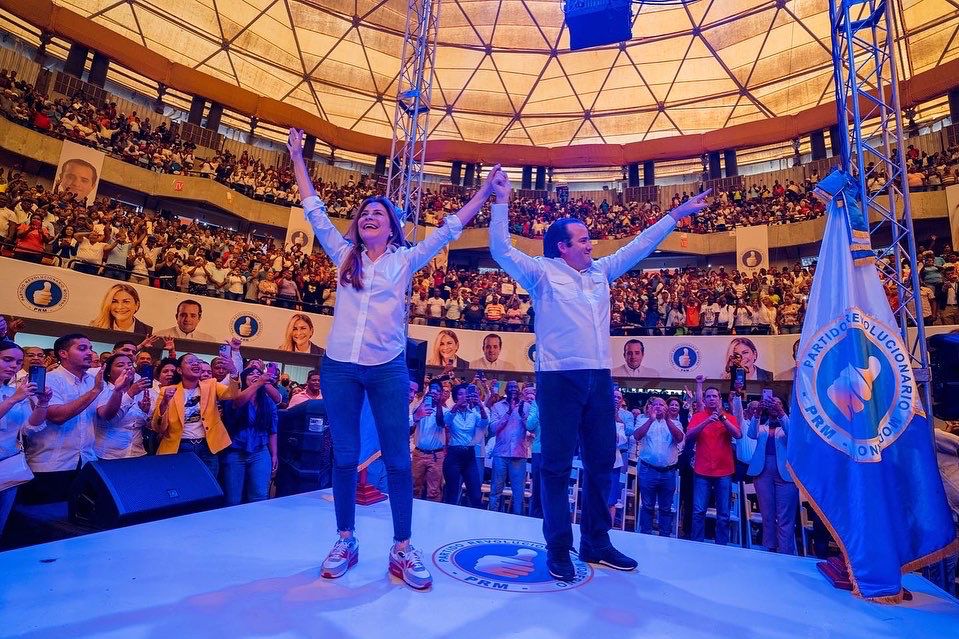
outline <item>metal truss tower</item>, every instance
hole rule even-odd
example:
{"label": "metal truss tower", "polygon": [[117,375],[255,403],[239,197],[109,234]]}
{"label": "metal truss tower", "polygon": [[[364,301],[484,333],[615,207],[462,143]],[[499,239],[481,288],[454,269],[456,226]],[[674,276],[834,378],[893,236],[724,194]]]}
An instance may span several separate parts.
{"label": "metal truss tower", "polygon": [[414,239],[419,219],[422,185],[434,73],[440,0],[409,0],[405,35],[398,78],[392,142],[386,192],[388,197],[404,212],[404,219],[414,224],[406,235],[408,240]]}
{"label": "metal truss tower", "polygon": [[[909,350],[918,385],[928,414],[932,407],[928,356],[923,322],[916,249],[908,186],[899,93],[899,70],[895,53],[895,26],[892,1],[884,0],[829,0],[829,4],[842,167],[859,181],[863,213],[867,216],[873,248],[877,257],[877,266],[882,276],[896,285],[898,301],[897,319],[903,339]],[[910,323],[915,325],[915,337],[911,341],[907,330]],[[908,273],[904,273],[903,260],[908,262]]]}

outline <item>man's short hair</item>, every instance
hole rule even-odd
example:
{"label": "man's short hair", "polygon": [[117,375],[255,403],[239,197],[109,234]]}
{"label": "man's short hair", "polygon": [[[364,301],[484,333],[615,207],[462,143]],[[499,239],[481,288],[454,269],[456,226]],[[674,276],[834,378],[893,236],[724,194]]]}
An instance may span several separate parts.
{"label": "man's short hair", "polygon": [[720,389],[716,386],[711,385],[704,388],[703,395],[705,398],[705,394],[710,390],[715,390],[720,397],[722,396],[722,393]]}
{"label": "man's short hair", "polygon": [[306,379],[309,380],[311,376],[317,375],[315,376],[320,376],[320,370],[318,369],[312,369],[306,374]]}
{"label": "man's short hair", "polygon": [[544,249],[544,256],[548,258],[556,258],[560,257],[560,252],[556,245],[560,242],[566,242],[568,246],[572,245],[568,227],[573,224],[585,225],[582,220],[571,217],[567,217],[558,219],[551,223],[543,237]]}
{"label": "man's short hair", "polygon": [[202,316],[202,304],[195,300],[191,299],[187,299],[182,301],[177,305],[176,310],[176,314],[179,314],[180,310],[183,305],[196,305],[199,310],[198,314]]}
{"label": "man's short hair", "polygon": [[498,340],[500,344],[501,347],[502,345],[502,339],[500,335],[493,333],[491,333],[486,335],[483,339],[483,344],[485,345],[486,340],[490,338],[494,338]]}
{"label": "man's short hair", "polygon": [[72,158],[64,162],[61,173],[62,174],[66,172],[68,167],[72,164],[76,164],[89,169],[93,175],[92,183],[96,184],[98,177],[98,171],[91,163],[81,158]]}
{"label": "man's short hair", "polygon": [[60,360],[60,352],[69,350],[76,341],[89,338],[84,334],[78,333],[70,333],[57,338],[54,344],[53,349],[56,357]]}
{"label": "man's short hair", "polygon": [[641,351],[645,355],[645,350],[644,345],[642,341],[638,339],[631,339],[626,341],[624,345],[624,355],[630,345],[635,343],[640,345]]}
{"label": "man's short hair", "polygon": [[121,340],[117,342],[113,345],[113,350],[115,351],[121,348],[125,345],[129,344],[130,345],[137,346],[137,343],[131,340],[125,340]]}

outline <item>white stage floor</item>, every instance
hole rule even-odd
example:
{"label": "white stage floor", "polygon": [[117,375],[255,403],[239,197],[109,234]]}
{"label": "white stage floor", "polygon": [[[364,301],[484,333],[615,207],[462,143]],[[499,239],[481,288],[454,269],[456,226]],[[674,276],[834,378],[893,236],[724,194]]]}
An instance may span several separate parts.
{"label": "white stage floor", "polygon": [[388,502],[358,509],[357,534],[361,544],[359,565],[339,581],[320,579],[317,569],[334,538],[333,506],[328,490],[166,520],[0,554],[0,637],[99,637],[172,639],[290,637],[423,639],[433,637],[496,639],[500,637],[548,638],[697,637],[757,638],[762,637],[920,638],[959,637],[959,603],[915,575],[905,580],[915,600],[896,607],[865,603],[830,587],[816,570],[815,561],[629,533],[614,533],[614,544],[640,561],[640,570],[631,574],[596,568],[592,578],[576,587],[539,592],[505,592],[458,581],[439,569],[433,561],[434,551],[452,542],[486,537],[541,541],[540,520],[416,501],[414,511],[414,543],[422,549],[436,580],[430,592],[414,592],[387,574],[386,556],[391,536]]}

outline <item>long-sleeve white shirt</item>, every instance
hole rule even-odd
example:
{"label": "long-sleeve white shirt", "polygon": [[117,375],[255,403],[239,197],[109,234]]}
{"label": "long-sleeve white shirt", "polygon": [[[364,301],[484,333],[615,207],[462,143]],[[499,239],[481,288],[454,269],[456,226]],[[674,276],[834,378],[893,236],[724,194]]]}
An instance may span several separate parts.
{"label": "long-sleeve white shirt", "polygon": [[508,206],[496,203],[492,208],[490,231],[490,250],[493,257],[502,268],[529,292],[536,314],[535,332],[537,348],[536,365],[539,372],[575,369],[611,369],[610,338],[610,284],[644,258],[674,229],[676,222],[671,216],[666,216],[613,254],[596,260],[584,271],[578,272],[560,258],[531,257],[512,246],[508,231]]}
{"label": "long-sleeve white shirt", "polygon": [[[405,319],[405,297],[407,286],[414,273],[422,268],[449,242],[459,237],[463,227],[458,215],[448,215],[444,225],[414,246],[401,248],[394,245],[375,261],[371,260],[365,250],[362,255],[362,275],[363,287],[360,291],[337,282],[333,323],[327,341],[326,354],[333,360],[370,366],[389,362],[404,351],[406,342]],[[304,199],[302,203],[307,218],[313,227],[316,239],[338,269],[347,258],[352,246],[328,218],[325,204],[315,195]]]}

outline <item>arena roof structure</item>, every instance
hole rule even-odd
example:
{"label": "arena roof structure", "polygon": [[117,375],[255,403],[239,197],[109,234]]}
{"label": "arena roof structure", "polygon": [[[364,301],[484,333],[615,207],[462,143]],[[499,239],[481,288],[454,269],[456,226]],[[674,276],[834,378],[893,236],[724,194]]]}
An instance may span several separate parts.
{"label": "arena roof structure", "polygon": [[[514,145],[536,148],[578,145],[622,145],[722,131],[741,124],[771,122],[833,102],[832,66],[827,5],[824,0],[700,0],[677,6],[636,6],[631,42],[571,53],[560,0],[441,0],[430,141]],[[391,138],[393,106],[407,7],[402,0],[55,0],[53,6],[70,10],[171,61],[235,86],[298,108],[340,129],[362,137]],[[907,80],[959,58],[959,0],[891,0],[896,8],[901,79]]]}

